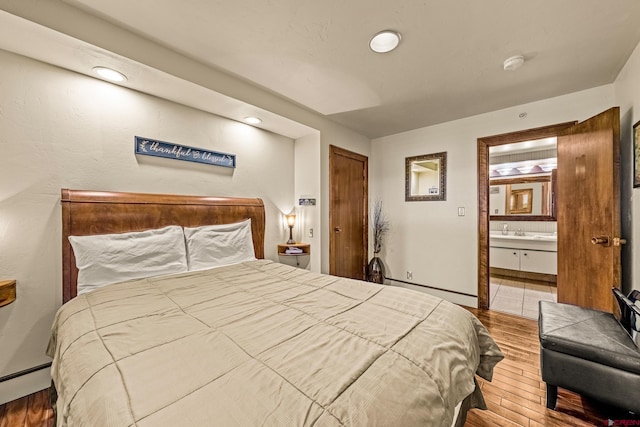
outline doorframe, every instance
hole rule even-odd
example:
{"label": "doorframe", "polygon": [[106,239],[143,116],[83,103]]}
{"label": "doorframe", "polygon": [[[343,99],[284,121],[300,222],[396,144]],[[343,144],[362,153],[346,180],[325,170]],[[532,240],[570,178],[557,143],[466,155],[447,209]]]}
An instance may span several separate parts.
{"label": "doorframe", "polygon": [[478,166],[478,294],[478,308],[489,309],[489,222],[489,147],[557,136],[566,129],[578,123],[576,120],[553,125],[481,138],[477,138]]}
{"label": "doorframe", "polygon": [[364,166],[363,179],[363,185],[364,197],[362,209],[363,221],[362,239],[363,245],[362,249],[365,262],[363,267],[366,278],[366,265],[368,258],[368,236],[369,232],[368,219],[368,157],[330,144],[329,167],[329,274],[335,274],[336,263],[335,262],[335,240],[333,212],[334,196],[334,188],[335,180],[333,176],[334,156],[339,155],[363,162]]}

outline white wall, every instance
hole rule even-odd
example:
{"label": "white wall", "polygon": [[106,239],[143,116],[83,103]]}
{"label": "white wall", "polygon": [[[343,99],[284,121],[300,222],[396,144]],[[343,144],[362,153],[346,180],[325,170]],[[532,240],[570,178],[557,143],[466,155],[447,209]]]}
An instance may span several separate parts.
{"label": "white wall", "polygon": [[[60,189],[64,188],[247,197],[261,197],[265,202],[267,223],[265,243],[265,258],[277,259],[276,246],[286,238],[279,221],[281,210],[292,207],[294,198],[294,141],[288,138],[84,76],[5,52],[0,50],[0,249],[0,278],[17,279],[17,301],[0,309],[0,377],[48,362],[45,352],[53,316],[61,302],[61,224]],[[134,135],[237,154],[237,169],[232,169],[167,159],[134,156]],[[13,380],[0,384],[0,403],[36,390],[23,391]],[[47,387],[50,381],[46,376],[41,388]]]}
{"label": "white wall", "polygon": [[[387,277],[407,281],[406,271],[411,271],[413,276],[411,282],[476,296],[477,292],[478,201],[477,190],[477,138],[484,137],[574,120],[584,120],[613,106],[613,84],[584,91],[411,131],[373,140],[370,162],[370,196],[382,199],[391,223],[389,233],[381,255],[388,269]],[[404,166],[406,157],[433,153],[447,151],[447,201],[404,202],[405,185]],[[477,304],[476,298],[451,293],[428,291],[456,302],[471,305]],[[458,207],[464,207],[467,215],[458,217]],[[518,118],[521,112],[528,112],[525,120]]]}
{"label": "white wall", "polygon": [[640,188],[633,189],[633,143],[632,126],[640,120],[640,43],[619,74],[614,85],[614,103],[620,107],[621,123],[621,201],[623,214],[622,219],[622,236],[627,238],[629,242],[623,248],[622,254],[623,292],[628,293],[633,289],[640,289],[640,274],[637,269],[640,264]]}
{"label": "white wall", "polygon": [[[328,162],[330,145],[334,145],[368,156],[370,151],[370,139],[331,121],[326,117],[252,84],[199,62],[95,16],[74,7],[63,0],[48,0],[44,2],[24,2],[0,1],[2,9],[12,14],[50,28],[101,49],[105,49],[117,57],[145,65],[160,71],[246,103],[269,111],[275,114],[305,125],[320,132],[320,146],[321,196],[323,200],[328,200],[329,193]],[[327,202],[319,207],[321,221],[321,234],[320,251],[322,272],[329,272],[329,207]],[[84,58],[90,62],[92,58]]]}
{"label": "white wall", "polygon": [[[296,241],[310,244],[311,255],[306,259],[299,257],[301,265],[314,272],[320,272],[321,266],[322,239],[321,222],[321,213],[322,207],[325,202],[322,198],[321,184],[320,155],[320,134],[314,134],[295,140],[295,196],[297,220],[293,236]],[[316,205],[300,206],[297,203],[300,197],[316,199]],[[309,236],[312,229],[313,236]]]}

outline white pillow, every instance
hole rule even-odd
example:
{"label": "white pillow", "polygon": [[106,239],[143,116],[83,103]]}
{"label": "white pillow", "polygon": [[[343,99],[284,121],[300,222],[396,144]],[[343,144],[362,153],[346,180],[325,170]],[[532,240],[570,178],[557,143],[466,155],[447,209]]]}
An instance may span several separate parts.
{"label": "white pillow", "polygon": [[189,271],[199,270],[237,263],[256,259],[253,244],[251,228],[251,218],[238,223],[204,226],[193,228],[184,227],[184,232],[187,248]]}
{"label": "white pillow", "polygon": [[163,228],[137,232],[84,236],[69,236],[69,240],[73,248],[76,260],[76,265],[79,271],[77,288],[78,294],[88,292],[107,284],[133,279],[188,271],[183,231],[181,226],[169,226]]}

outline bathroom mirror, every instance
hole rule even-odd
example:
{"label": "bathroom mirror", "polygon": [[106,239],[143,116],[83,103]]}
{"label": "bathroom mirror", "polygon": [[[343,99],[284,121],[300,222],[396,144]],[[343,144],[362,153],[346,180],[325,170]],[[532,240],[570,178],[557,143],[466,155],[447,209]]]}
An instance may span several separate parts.
{"label": "bathroom mirror", "polygon": [[405,158],[405,201],[437,201],[446,200],[446,152],[429,154]]}
{"label": "bathroom mirror", "polygon": [[521,177],[506,179],[490,179],[489,198],[490,220],[529,221],[555,221],[553,180],[550,175],[539,176]]}

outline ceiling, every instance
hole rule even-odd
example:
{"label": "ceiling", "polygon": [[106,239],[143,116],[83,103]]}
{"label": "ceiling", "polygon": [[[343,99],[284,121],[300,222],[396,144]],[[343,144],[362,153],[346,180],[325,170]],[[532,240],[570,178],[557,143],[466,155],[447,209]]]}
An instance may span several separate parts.
{"label": "ceiling", "polygon": [[[393,2],[386,0],[242,0],[161,0],[62,0],[67,4],[81,9],[216,69],[234,75],[306,107],[371,138],[375,138],[612,83],[640,40],[640,0],[482,0],[410,0]],[[403,40],[395,51],[385,54],[373,53],[368,46],[369,38],[378,31],[389,28],[401,31]],[[503,60],[517,54],[524,55],[526,62],[519,70],[503,71]]]}

